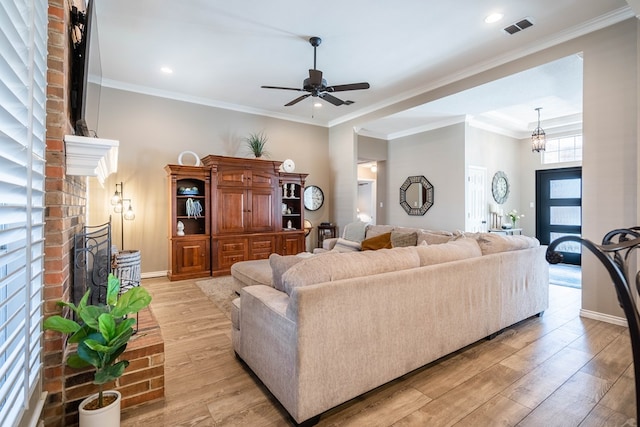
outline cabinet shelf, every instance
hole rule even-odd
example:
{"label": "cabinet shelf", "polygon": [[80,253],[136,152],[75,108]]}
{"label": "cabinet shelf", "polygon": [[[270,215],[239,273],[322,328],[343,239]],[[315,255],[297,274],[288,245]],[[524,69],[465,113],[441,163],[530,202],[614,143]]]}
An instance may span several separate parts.
{"label": "cabinet shelf", "polygon": [[[165,169],[169,179],[169,206],[170,212],[169,229],[170,267],[168,274],[170,280],[179,280],[211,276],[210,234],[209,230],[210,220],[209,213],[210,171],[201,167],[178,165],[167,165]],[[195,206],[200,205],[200,215],[197,217],[186,215],[190,198]],[[178,235],[179,231],[184,234]]]}

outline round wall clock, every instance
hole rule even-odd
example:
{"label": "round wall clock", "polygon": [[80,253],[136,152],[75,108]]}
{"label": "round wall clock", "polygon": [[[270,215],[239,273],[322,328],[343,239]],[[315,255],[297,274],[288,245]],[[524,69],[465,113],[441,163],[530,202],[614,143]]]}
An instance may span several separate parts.
{"label": "round wall clock", "polygon": [[492,184],[492,192],[494,200],[499,204],[505,203],[508,198],[509,194],[509,184],[508,179],[506,175],[503,171],[497,171],[493,177]]}
{"label": "round wall clock", "polygon": [[319,209],[323,205],[324,199],[324,195],[321,189],[314,185],[310,185],[305,188],[304,193],[304,208],[310,211],[315,211]]}

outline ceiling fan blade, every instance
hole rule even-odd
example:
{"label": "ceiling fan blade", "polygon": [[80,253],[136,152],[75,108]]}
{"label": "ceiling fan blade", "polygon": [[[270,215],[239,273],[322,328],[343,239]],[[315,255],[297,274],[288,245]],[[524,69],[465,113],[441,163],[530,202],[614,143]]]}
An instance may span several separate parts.
{"label": "ceiling fan blade", "polygon": [[332,92],[347,91],[354,90],[369,89],[370,87],[369,83],[365,82],[361,82],[363,83],[357,83],[340,85],[330,86],[326,88],[327,91]]}
{"label": "ceiling fan blade", "polygon": [[318,96],[336,106],[339,106],[345,104],[345,102],[338,98],[331,95],[327,93],[322,93],[318,95]]}
{"label": "ceiling fan blade", "polygon": [[261,88],[274,89],[292,90],[297,91],[305,91],[304,89],[296,88],[285,87],[273,86],[261,86]]}
{"label": "ceiling fan blade", "polygon": [[316,86],[318,87],[322,85],[322,71],[314,69],[309,69],[309,82],[311,86]]}
{"label": "ceiling fan blade", "polygon": [[286,104],[284,105],[287,106],[291,106],[297,103],[310,96],[312,95],[310,94],[305,94],[293,100]]}

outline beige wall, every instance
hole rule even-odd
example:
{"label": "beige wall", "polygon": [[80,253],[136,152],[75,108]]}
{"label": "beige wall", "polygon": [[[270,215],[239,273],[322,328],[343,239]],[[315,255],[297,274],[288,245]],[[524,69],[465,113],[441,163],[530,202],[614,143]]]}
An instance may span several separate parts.
{"label": "beige wall", "polygon": [[[120,140],[118,173],[110,176],[103,189],[92,177],[89,200],[89,224],[105,223],[112,211],[109,201],[115,189],[115,183],[124,182],[125,197],[132,199],[137,219],[124,222],[124,248],[141,250],[143,274],[163,273],[168,269],[168,185],[164,166],[169,163],[178,163],[178,155],[185,150],[193,151],[201,157],[211,154],[244,157],[251,157],[243,146],[242,138],[253,132],[264,131],[269,138],[266,148],[270,158],[275,160],[294,159],[297,172],[310,173],[306,182],[323,188],[327,202],[319,211],[305,213],[315,225],[329,218],[331,194],[329,185],[327,140],[329,132],[326,128],[292,122],[118,90],[103,87],[100,100],[100,137]],[[113,217],[113,242],[120,247],[120,215]],[[192,164],[192,156],[184,156],[184,164]]]}
{"label": "beige wall", "polygon": [[[638,139],[638,29],[640,20],[634,19],[585,37],[584,49],[584,92],[583,181],[583,237],[599,242],[607,231],[617,228],[638,225]],[[622,311],[619,307],[609,277],[591,254],[583,256],[583,309],[594,312],[622,316]]]}
{"label": "beige wall", "polygon": [[[463,230],[465,225],[465,124],[459,124],[396,139],[389,142],[389,151],[387,165],[387,181],[388,193],[387,218],[390,224],[430,229]],[[422,216],[409,216],[399,204],[399,189],[407,178],[414,175],[423,175],[434,187],[434,205]]]}

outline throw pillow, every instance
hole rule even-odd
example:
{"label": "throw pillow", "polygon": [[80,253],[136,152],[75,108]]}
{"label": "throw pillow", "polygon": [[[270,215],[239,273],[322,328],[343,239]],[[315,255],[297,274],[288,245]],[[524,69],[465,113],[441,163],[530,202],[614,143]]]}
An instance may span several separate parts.
{"label": "throw pillow", "polygon": [[286,256],[282,256],[278,254],[274,253],[269,256],[269,261],[272,272],[272,283],[273,287],[280,291],[285,291],[284,285],[282,279],[282,275],[290,268],[294,265],[304,260],[305,258],[297,256],[292,255]]}
{"label": "throw pillow", "polygon": [[416,246],[417,242],[417,232],[409,232],[407,233],[395,231],[395,230],[391,232],[391,236],[390,238],[393,248],[400,247]]}
{"label": "throw pillow", "polygon": [[342,237],[347,240],[357,242],[361,242],[365,237],[365,232],[367,224],[361,221],[355,221],[357,222],[350,223],[345,226],[344,232]]}
{"label": "throw pillow", "polygon": [[340,252],[352,252],[361,250],[361,244],[358,242],[352,241],[342,238],[338,238],[334,247],[331,251]]}
{"label": "throw pillow", "polygon": [[365,239],[361,243],[362,250],[369,250],[388,249],[392,249],[391,236],[392,232],[388,232],[376,236]]}

